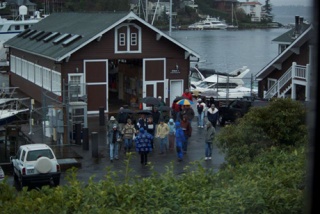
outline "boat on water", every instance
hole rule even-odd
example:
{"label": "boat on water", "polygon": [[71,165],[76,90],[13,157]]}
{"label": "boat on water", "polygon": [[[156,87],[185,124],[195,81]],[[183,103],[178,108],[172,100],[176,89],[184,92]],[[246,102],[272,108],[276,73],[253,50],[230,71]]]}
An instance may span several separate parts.
{"label": "boat on water", "polygon": [[26,15],[28,14],[28,10],[26,6],[23,5],[19,7],[19,15],[16,19],[12,20],[5,19],[0,17],[0,61],[2,66],[5,66],[7,62],[6,55],[6,48],[3,47],[3,43],[17,35],[23,31],[29,28],[43,19],[44,18],[40,17],[40,12],[36,11],[34,16],[29,18],[30,19],[26,19]]}
{"label": "boat on water", "polygon": [[206,19],[200,21],[195,23],[188,26],[189,29],[198,30],[222,30],[227,28],[229,26],[226,23],[218,18],[214,17],[207,16]]}
{"label": "boat on water", "polygon": [[231,16],[232,16],[231,20],[231,24],[227,26],[228,31],[229,30],[233,30],[238,29],[238,22],[235,11],[234,12],[233,3],[232,5]]}
{"label": "boat on water", "polygon": [[21,113],[25,113],[29,111],[29,108],[24,107],[22,104],[23,101],[30,98],[1,98],[4,99],[1,105],[0,112],[0,126],[4,125],[9,124],[20,119],[19,116]]}
{"label": "boat on water", "polygon": [[246,66],[244,66],[229,73],[219,72],[212,69],[201,69],[196,66],[194,68],[190,69],[190,73],[189,77],[190,81],[190,91],[196,96],[200,96],[213,97],[216,99],[232,99],[241,98],[245,96],[251,96],[257,92],[257,90],[252,88],[246,87],[243,79],[245,75],[249,73],[250,69]]}

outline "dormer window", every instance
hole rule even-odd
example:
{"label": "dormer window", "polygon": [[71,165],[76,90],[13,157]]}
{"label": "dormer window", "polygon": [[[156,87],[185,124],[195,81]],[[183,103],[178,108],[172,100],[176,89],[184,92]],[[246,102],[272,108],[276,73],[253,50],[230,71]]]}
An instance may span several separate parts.
{"label": "dormer window", "polygon": [[141,42],[142,38],[141,28],[135,24],[130,23],[126,23],[119,26],[115,28],[115,53],[141,53]]}

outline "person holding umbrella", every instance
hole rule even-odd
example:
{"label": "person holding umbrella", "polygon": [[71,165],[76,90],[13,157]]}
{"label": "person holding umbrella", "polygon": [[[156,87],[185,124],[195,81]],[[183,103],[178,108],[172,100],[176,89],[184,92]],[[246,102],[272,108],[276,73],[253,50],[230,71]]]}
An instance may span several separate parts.
{"label": "person holding umbrella", "polygon": [[193,99],[192,95],[189,90],[190,89],[185,89],[185,91],[182,95],[183,97],[190,100],[191,102]]}

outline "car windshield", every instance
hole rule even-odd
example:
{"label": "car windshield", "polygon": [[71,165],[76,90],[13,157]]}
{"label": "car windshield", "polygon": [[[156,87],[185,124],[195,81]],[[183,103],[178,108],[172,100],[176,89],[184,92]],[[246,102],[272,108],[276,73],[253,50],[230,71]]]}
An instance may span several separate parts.
{"label": "car windshield", "polygon": [[53,155],[51,151],[52,150],[46,149],[41,150],[29,151],[27,155],[27,159],[25,160],[30,161],[34,161],[41,157],[46,157],[50,159],[53,159],[54,156]]}

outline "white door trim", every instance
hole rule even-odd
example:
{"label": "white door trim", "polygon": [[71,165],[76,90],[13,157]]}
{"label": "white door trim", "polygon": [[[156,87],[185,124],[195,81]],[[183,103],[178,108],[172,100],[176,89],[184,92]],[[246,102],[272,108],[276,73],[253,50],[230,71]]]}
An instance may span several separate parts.
{"label": "white door trim", "polygon": [[[108,113],[108,93],[109,89],[108,82],[108,59],[94,59],[92,60],[84,60],[83,63],[84,82],[87,85],[85,86],[96,85],[105,85],[106,91],[106,108],[104,112],[107,113]],[[105,82],[96,82],[88,83],[86,79],[86,63],[90,63],[91,62],[105,62],[106,64],[106,71],[105,69],[106,74],[106,78]],[[99,110],[95,111],[88,111],[88,114],[98,114],[99,112]],[[89,96],[88,99],[90,99]]]}

